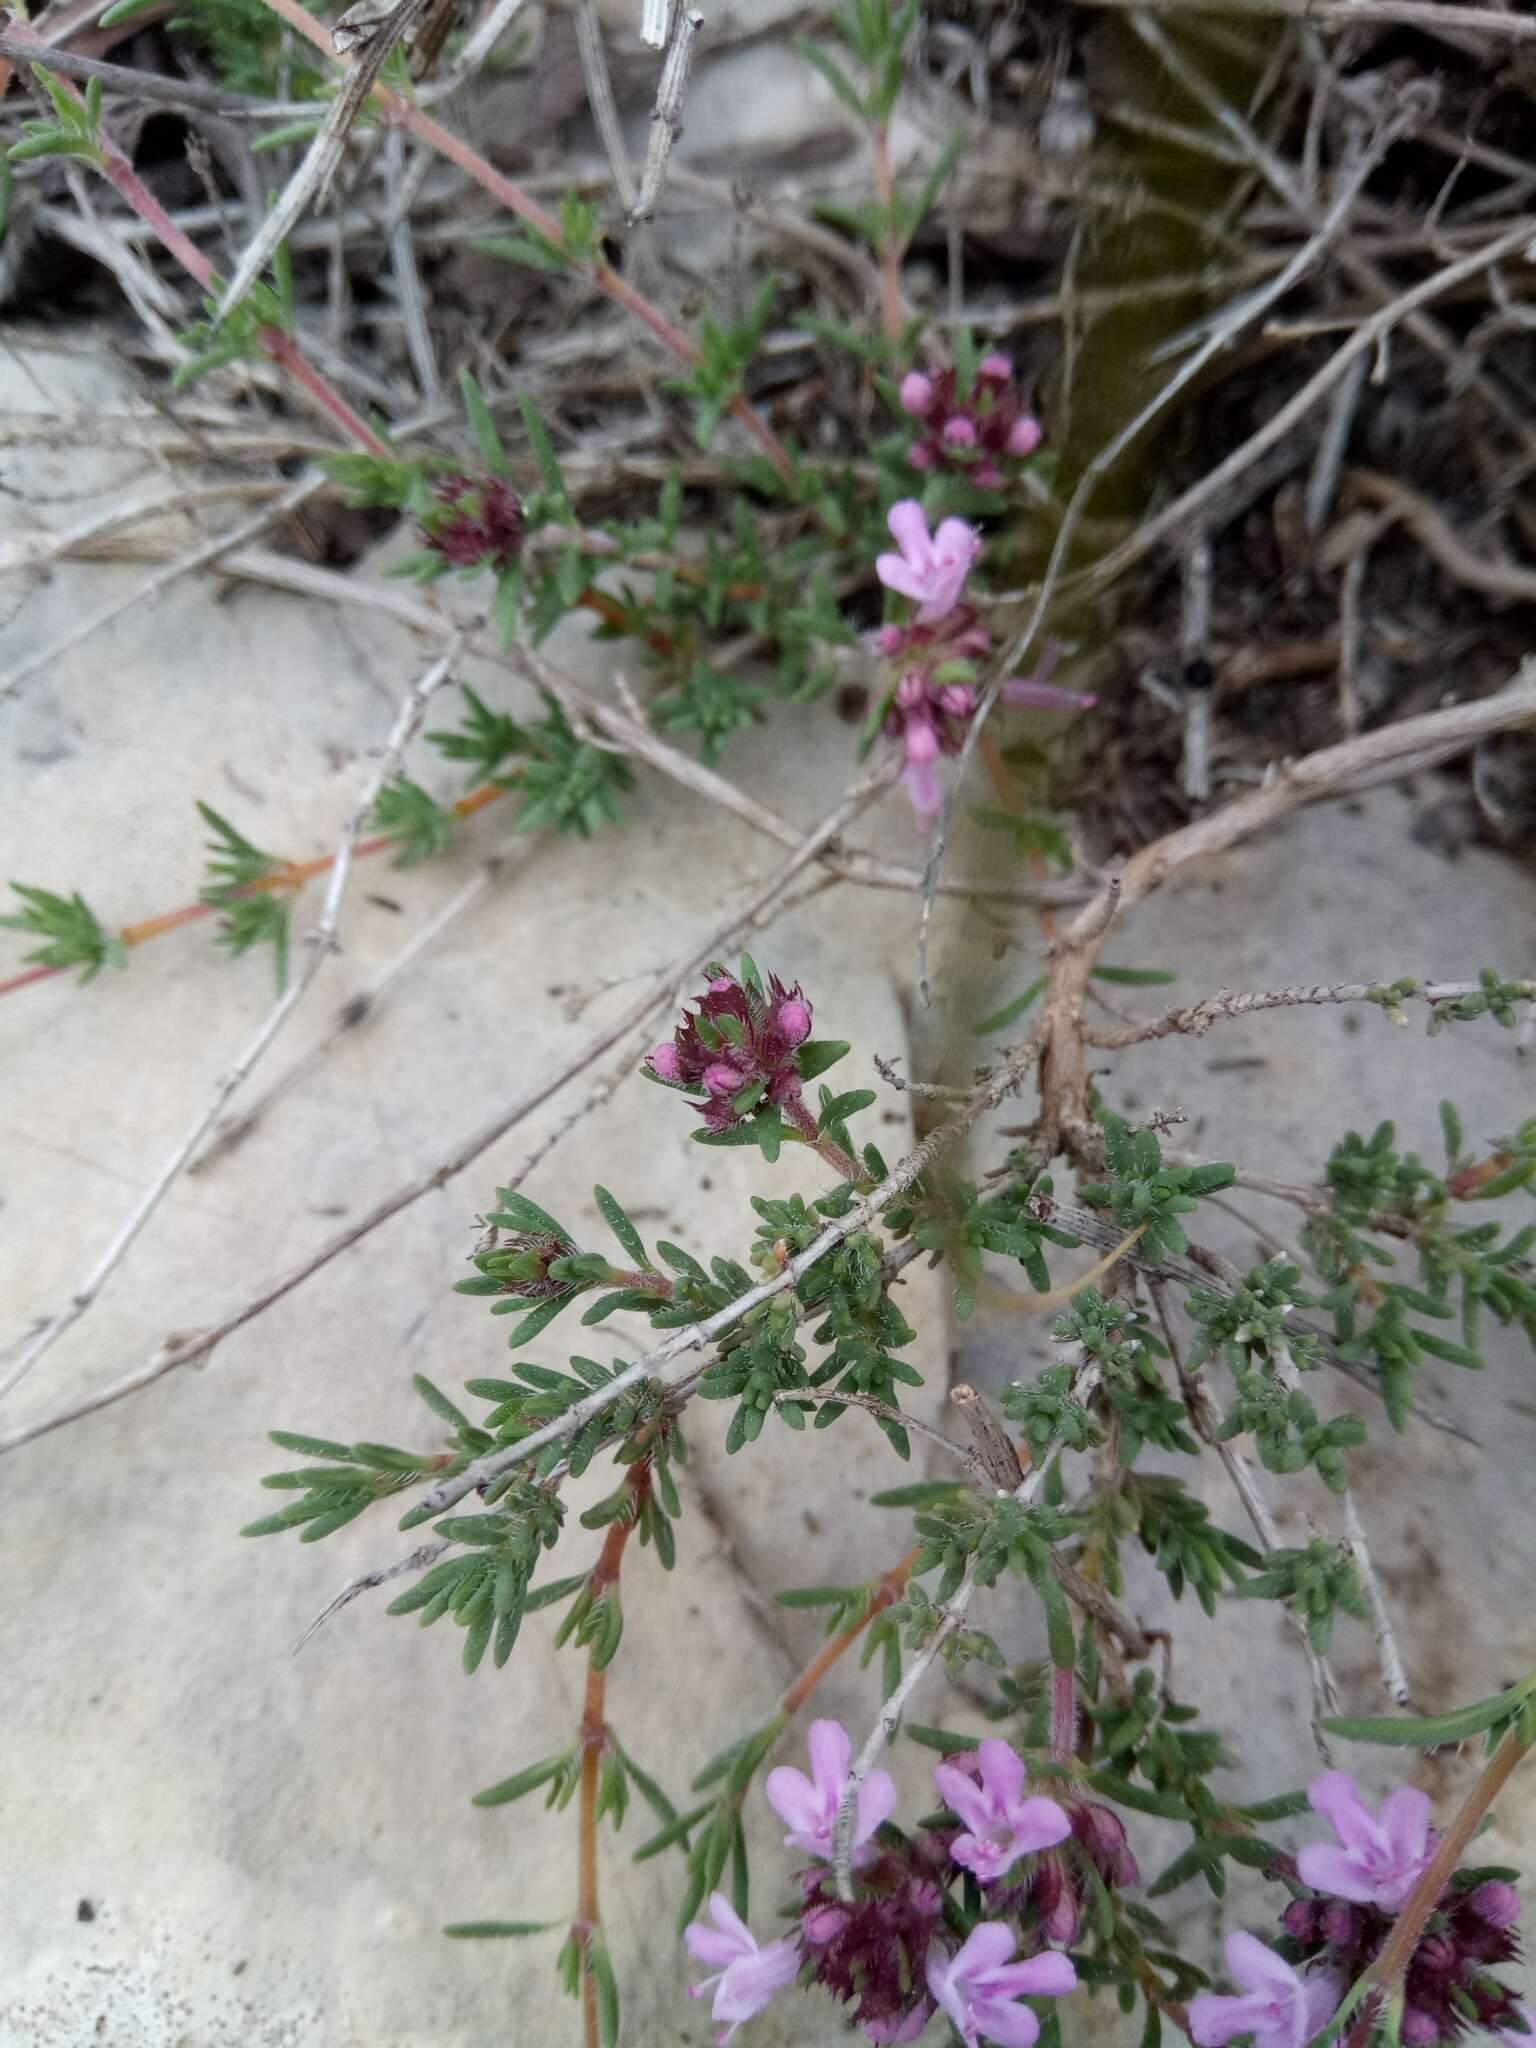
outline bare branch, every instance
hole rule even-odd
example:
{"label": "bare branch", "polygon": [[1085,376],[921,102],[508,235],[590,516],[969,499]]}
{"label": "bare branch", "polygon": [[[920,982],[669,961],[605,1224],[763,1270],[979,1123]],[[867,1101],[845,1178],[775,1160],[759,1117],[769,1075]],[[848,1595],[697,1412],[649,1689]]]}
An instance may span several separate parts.
{"label": "bare branch", "polygon": [[[1387,1009],[1382,999],[1386,983],[1365,984],[1298,985],[1277,990],[1241,993],[1225,992],[1116,1032],[1084,1032],[1086,1043],[1097,1049],[1118,1049],[1179,1034],[1201,1037],[1217,1021],[1275,1009],[1369,1001]],[[1422,1001],[1432,1006],[1481,993],[1481,983],[1475,982],[1428,982],[1403,990],[1393,985],[1393,1002]],[[1536,1000],[1536,978],[1509,984],[1525,999]],[[1394,1021],[1402,1025],[1407,1019],[1398,1016]]]}
{"label": "bare branch", "polygon": [[347,1581],[314,1617],[293,1645],[290,1654],[296,1656],[331,1618],[363,1593],[413,1571],[425,1569],[451,1547],[451,1540],[444,1538],[421,1545],[406,1557],[386,1566],[374,1568]]}
{"label": "bare branch", "polygon": [[694,44],[704,25],[704,15],[680,0],[673,14],[672,28],[659,79],[639,192],[628,212],[631,225],[653,219],[665,184],[671,152],[682,131],[681,115],[690,72]]}

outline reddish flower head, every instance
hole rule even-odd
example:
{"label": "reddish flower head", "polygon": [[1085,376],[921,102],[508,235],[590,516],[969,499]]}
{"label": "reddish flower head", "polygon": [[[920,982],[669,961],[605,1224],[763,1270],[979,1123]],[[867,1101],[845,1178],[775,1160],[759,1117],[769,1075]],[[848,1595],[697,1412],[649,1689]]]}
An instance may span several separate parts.
{"label": "reddish flower head", "polygon": [[709,984],[671,1038],[653,1049],[646,1063],[654,1077],[705,1099],[698,1107],[711,1131],[726,1130],[765,1106],[799,1101],[802,1086],[794,1051],[810,1036],[811,1006],[799,990],[770,975],[764,988],[747,985],[718,967],[711,967]]}
{"label": "reddish flower head", "polygon": [[439,505],[424,516],[420,531],[425,546],[457,567],[485,566],[499,574],[509,568],[523,549],[524,521],[520,502],[505,480],[489,476],[474,478],[458,473],[440,478],[433,490]]}
{"label": "reddish flower head", "polygon": [[946,1873],[942,1843],[934,1836],[921,1836],[896,1850],[876,1849],[870,1858],[855,1868],[853,1901],[839,1899],[825,1865],[814,1866],[801,1875],[804,1901],[800,1923],[801,1954],[816,1981],[853,2009],[851,2016],[869,2041],[880,2043],[910,2042],[922,2033],[934,2008],[924,1983],[924,1961],[942,1928],[942,1886]]}
{"label": "reddish flower head", "polygon": [[1027,410],[1009,357],[994,353],[979,363],[970,394],[963,403],[959,400],[956,373],[952,369],[929,375],[912,371],[902,381],[899,393],[902,409],[922,430],[908,452],[908,461],[924,473],[940,466],[963,472],[982,489],[996,489],[1003,481],[1005,461],[1028,458],[1043,438],[1039,423]]}

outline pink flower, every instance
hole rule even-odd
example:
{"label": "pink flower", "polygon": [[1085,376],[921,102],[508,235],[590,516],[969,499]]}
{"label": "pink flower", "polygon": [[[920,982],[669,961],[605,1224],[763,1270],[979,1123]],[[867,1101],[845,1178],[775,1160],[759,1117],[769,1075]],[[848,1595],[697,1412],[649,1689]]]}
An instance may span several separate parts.
{"label": "pink flower", "polygon": [[[852,1742],[843,1727],[833,1720],[818,1720],[811,1725],[807,1743],[812,1770],[811,1779],[793,1767],[779,1766],[769,1773],[764,1786],[769,1803],[791,1829],[784,1842],[823,1860],[831,1859],[834,1822],[849,1774]],[[896,1808],[897,1792],[889,1773],[878,1769],[870,1771],[858,1790],[852,1847],[861,1848]]]}
{"label": "pink flower", "polygon": [[934,395],[932,380],[921,372],[911,371],[904,376],[899,387],[899,399],[904,410],[913,416],[922,416],[931,404]]}
{"label": "pink flower", "polygon": [[977,375],[980,380],[1007,384],[1012,381],[1014,373],[1012,359],[1000,353],[993,353],[982,359],[977,368]]}
{"label": "pink flower", "polygon": [[946,423],[942,431],[942,439],[950,447],[967,449],[975,447],[978,438],[975,424],[967,415],[961,414],[953,417]]}
{"label": "pink flower", "polygon": [[1005,450],[1009,455],[1021,458],[1031,455],[1039,445],[1042,438],[1042,430],[1038,421],[1031,416],[1026,415],[1015,421],[1010,427],[1004,444]]}
{"label": "pink flower", "polygon": [[952,2021],[968,2048],[973,2048],[984,2037],[1006,2048],[1033,2048],[1041,2029],[1032,2009],[1016,2002],[1020,1995],[1062,1995],[1076,1987],[1076,1972],[1069,1957],[1049,1950],[1020,1963],[1009,1962],[1017,1945],[1013,1930],[999,1921],[979,1924],[953,1958],[931,1949],[926,1972],[929,1991]]}
{"label": "pink flower", "polygon": [[720,1892],[711,1895],[707,1906],[715,1928],[696,1922],[687,1927],[683,1936],[690,1954],[707,1965],[716,1966],[715,1973],[690,1989],[690,1996],[701,1997],[716,1986],[711,2017],[726,2025],[716,2039],[722,2044],[730,2039],[741,2023],[764,2011],[777,1992],[795,1981],[800,1965],[796,1942],[786,1938],[762,1948]]}
{"label": "pink flower", "polygon": [[943,790],[933,761],[914,758],[909,750],[907,763],[901,778],[918,821],[923,826],[931,825],[943,810]]}
{"label": "pink flower", "polygon": [[1493,1927],[1503,1929],[1514,1925],[1521,1915],[1521,1900],[1513,1885],[1504,1880],[1489,1880],[1479,1885],[1473,1890],[1469,1902],[1471,1909],[1478,1918]]}
{"label": "pink flower", "polygon": [[979,538],[967,523],[957,518],[944,519],[931,537],[921,504],[910,498],[894,504],[888,516],[889,529],[901,552],[879,554],[875,566],[878,579],[892,590],[918,603],[917,622],[929,625],[946,616],[956,604],[980,547]]}
{"label": "pink flower", "polygon": [[1308,1804],[1331,1825],[1341,1845],[1309,1844],[1299,1852],[1297,1863],[1302,1881],[1316,1891],[1394,1913],[1400,1909],[1433,1855],[1429,1826],[1430,1802],[1425,1793],[1409,1786],[1398,1787],[1383,1801],[1379,1820],[1366,1808],[1352,1779],[1345,1772],[1331,1771],[1319,1775],[1308,1787]]}
{"label": "pink flower", "polygon": [[951,1845],[952,1860],[971,1870],[982,1885],[995,1881],[1023,1855],[1054,1846],[1072,1833],[1068,1816],[1054,1800],[1041,1796],[1024,1797],[1025,1766],[1009,1744],[998,1738],[983,1739],[977,1753],[980,1783],[964,1769],[945,1763],[934,1767],[933,1779],[942,1797],[966,1829]]}
{"label": "pink flower", "polygon": [[1003,684],[1001,694],[1003,701],[1011,706],[1038,709],[1077,710],[1091,708],[1096,702],[1095,695],[1069,691],[1031,678],[1010,678]]}
{"label": "pink flower", "polygon": [[782,1004],[777,1011],[775,1021],[779,1030],[790,1046],[798,1046],[808,1037],[811,1029],[811,1008],[802,1000],[791,999]]}
{"label": "pink flower", "polygon": [[655,1047],[650,1056],[651,1069],[662,1080],[674,1083],[680,1082],[683,1077],[680,1059],[675,1044],[669,1040]]}
{"label": "pink flower", "polygon": [[862,2030],[869,2041],[879,2044],[909,2043],[918,2039],[925,2029],[934,2009],[932,2003],[925,2000],[903,2017],[891,2019],[875,2019],[864,2022]]}
{"label": "pink flower", "polygon": [[1326,2024],[1336,2010],[1342,1987],[1340,1978],[1330,1971],[1301,1978],[1289,1963],[1251,1935],[1240,1931],[1229,1934],[1224,1947],[1229,1973],[1243,1989],[1242,1995],[1200,1994],[1189,2006],[1189,2031],[1200,2048],[1221,2048],[1236,2035],[1253,2034],[1256,2048],[1303,2048]]}

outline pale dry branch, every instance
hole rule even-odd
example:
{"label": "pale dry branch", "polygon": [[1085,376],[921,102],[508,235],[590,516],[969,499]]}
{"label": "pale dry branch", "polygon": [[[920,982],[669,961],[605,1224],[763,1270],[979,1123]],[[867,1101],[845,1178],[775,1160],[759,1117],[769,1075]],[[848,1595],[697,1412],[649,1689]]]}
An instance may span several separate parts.
{"label": "pale dry branch", "polygon": [[[1386,984],[1341,983],[1328,985],[1300,985],[1277,990],[1240,993],[1222,991],[1195,1004],[1170,1010],[1159,1018],[1133,1024],[1118,1032],[1085,1031],[1085,1042],[1096,1049],[1112,1050],[1176,1035],[1200,1037],[1217,1021],[1276,1009],[1363,1002],[1386,1008]],[[1432,1006],[1481,993],[1480,982],[1428,982],[1402,991],[1393,984],[1393,1002],[1422,1001]],[[1521,997],[1536,1001],[1535,979],[1510,983]]]}
{"label": "pale dry branch", "polygon": [[628,219],[633,225],[653,219],[666,181],[671,153],[682,131],[682,109],[688,85],[694,45],[704,26],[704,15],[683,0],[676,7],[660,75],[638,195],[628,209]]}
{"label": "pale dry branch", "polygon": [[293,1645],[290,1654],[296,1656],[328,1621],[363,1593],[411,1572],[425,1569],[439,1559],[451,1546],[450,1540],[445,1538],[420,1545],[406,1557],[386,1566],[373,1568],[348,1580],[317,1613]]}
{"label": "pale dry branch", "polygon": [[230,1068],[218,1079],[211,1099],[160,1168],[107,1247],[78,1284],[65,1308],[55,1314],[24,1344],[0,1384],[0,1397],[12,1390],[55,1342],[85,1315],[233,1096],[239,1091],[310,988],[330,952],[337,950],[337,926],[355,849],[371,817],[380,791],[396,771],[433,695],[451,675],[461,654],[463,634],[458,634],[448,648],[413,684],[402,704],[375,769],[368,776],[355,811],[341,837],[316,926],[306,936],[306,953],[302,966]]}

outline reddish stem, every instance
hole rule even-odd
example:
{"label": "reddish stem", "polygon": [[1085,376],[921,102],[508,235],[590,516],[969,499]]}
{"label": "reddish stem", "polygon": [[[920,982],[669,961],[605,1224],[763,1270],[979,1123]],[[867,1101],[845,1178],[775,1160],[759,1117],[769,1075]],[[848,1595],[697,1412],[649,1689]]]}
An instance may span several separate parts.
{"label": "reddish stem", "polygon": [[[218,914],[223,905],[199,901],[119,929],[115,937],[129,950],[186,925]],[[295,890],[315,876],[328,871],[335,863],[334,851],[303,862],[285,862],[271,874],[232,890],[231,897],[236,899],[284,890]],[[452,816],[466,818],[509,793],[501,784],[483,784],[449,806]],[[32,983],[71,971],[66,967],[38,966],[0,982],[0,996]],[[399,843],[391,835],[379,834],[360,841],[354,850],[354,857],[364,857],[381,852]]]}
{"label": "reddish stem", "polygon": [[882,287],[882,323],[887,340],[898,343],[905,327],[899,269],[899,252],[896,230],[894,182],[890,154],[888,125],[883,122],[875,126],[873,138],[877,197],[883,218],[879,249]]}
{"label": "reddish stem", "polygon": [[274,364],[285,369],[347,437],[376,457],[388,458],[391,452],[387,444],[326,381],[298,349],[291,336],[276,328],[263,326],[257,333],[262,350]]}
{"label": "reddish stem", "polygon": [[781,1104],[782,1114],[792,1126],[844,1179],[857,1185],[863,1184],[866,1178],[863,1170],[851,1156],[829,1136],[819,1130],[816,1121],[801,1101],[792,1101]]}
{"label": "reddish stem", "polygon": [[[575,1932],[583,1950],[582,2007],[586,2048],[598,2048],[600,2037],[596,1979],[591,1966],[591,1942],[600,1925],[597,1807],[602,1759],[607,1747],[606,1709],[606,1667],[598,1667],[590,1655],[580,1727],[581,1765],[578,1805],[578,1900]],[[598,1560],[588,1577],[587,1589],[595,1599],[618,1582],[624,1550],[650,1490],[651,1461],[648,1455],[636,1460],[627,1477],[629,1500],[626,1513],[609,1526]]]}
{"label": "reddish stem", "polygon": [[1053,1697],[1051,1746],[1055,1755],[1064,1760],[1071,1758],[1075,1750],[1077,1719],[1074,1674],[1071,1669],[1054,1668],[1053,1673]]}
{"label": "reddish stem", "polygon": [[787,1717],[796,1713],[815,1688],[881,1612],[903,1597],[912,1567],[920,1552],[915,1547],[895,1566],[883,1574],[865,1614],[861,1620],[827,1642],[783,1695],[780,1702],[780,1712]]}
{"label": "reddish stem", "polygon": [[[210,260],[173,221],[140,178],[125,153],[102,131],[98,138],[97,167],[168,252],[210,296],[215,288],[216,274]],[[351,440],[378,457],[390,454],[386,444],[336,392],[298,350],[291,337],[272,327],[260,328],[258,338],[265,355],[292,376]],[[24,23],[13,20],[10,32],[46,58],[49,47]],[[84,106],[84,97],[69,80],[59,80],[62,87],[77,104]]]}

